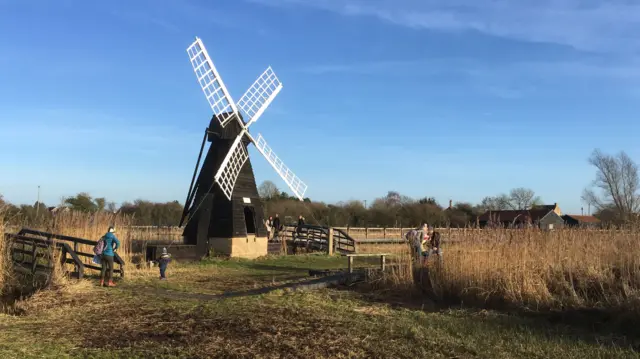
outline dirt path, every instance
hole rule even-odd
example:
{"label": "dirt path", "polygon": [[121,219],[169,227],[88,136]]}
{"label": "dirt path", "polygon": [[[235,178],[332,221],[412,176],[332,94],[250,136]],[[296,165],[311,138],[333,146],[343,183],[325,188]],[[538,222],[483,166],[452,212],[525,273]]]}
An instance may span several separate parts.
{"label": "dirt path", "polygon": [[137,294],[147,294],[171,299],[182,300],[186,299],[201,300],[215,300],[264,294],[277,290],[292,291],[298,291],[315,290],[339,284],[345,280],[343,273],[329,276],[309,279],[302,281],[287,283],[248,290],[240,291],[227,292],[220,294],[192,293],[156,287],[142,287],[138,284],[134,283],[124,283],[117,288],[123,290],[133,292]]}

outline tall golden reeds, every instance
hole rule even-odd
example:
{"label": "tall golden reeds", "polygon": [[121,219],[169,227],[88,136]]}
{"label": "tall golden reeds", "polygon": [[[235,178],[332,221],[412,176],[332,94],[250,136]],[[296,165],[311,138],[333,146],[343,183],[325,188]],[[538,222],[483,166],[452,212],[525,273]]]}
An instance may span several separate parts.
{"label": "tall golden reeds", "polygon": [[426,291],[443,301],[461,302],[483,306],[501,305],[539,309],[555,309],[635,306],[640,296],[640,231],[566,229],[547,231],[536,229],[484,229],[457,232],[457,241],[443,243],[443,262],[438,266],[437,255],[430,259],[420,285]]}
{"label": "tall golden reeds", "polygon": [[5,240],[4,236],[6,223],[4,218],[5,214],[5,209],[0,204],[0,298],[4,293],[5,287],[12,277],[12,270],[10,254],[10,250],[9,246]]}
{"label": "tall golden reeds", "polygon": [[[120,247],[117,252],[127,264],[131,262],[132,239],[130,226],[133,221],[130,216],[105,212],[100,212],[90,213],[74,211],[69,211],[56,214],[51,220],[40,225],[37,229],[58,234],[87,239],[97,241],[105,234],[110,226],[115,226],[116,230],[116,235],[120,242]],[[79,245],[78,251],[86,253],[92,253],[92,246],[86,245]],[[84,257],[88,263],[91,259]]]}

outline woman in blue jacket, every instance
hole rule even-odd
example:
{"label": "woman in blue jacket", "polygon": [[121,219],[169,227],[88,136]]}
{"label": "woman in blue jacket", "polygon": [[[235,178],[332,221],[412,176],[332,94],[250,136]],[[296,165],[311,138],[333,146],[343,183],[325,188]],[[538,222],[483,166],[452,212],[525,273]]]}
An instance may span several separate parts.
{"label": "woman in blue jacket", "polygon": [[104,286],[106,270],[107,264],[109,268],[108,277],[108,286],[111,287],[116,286],[113,282],[114,255],[116,250],[120,247],[120,243],[115,234],[115,227],[111,226],[108,231],[103,237],[104,241],[104,248],[101,255],[101,262],[102,266],[101,271],[101,280],[100,285]]}

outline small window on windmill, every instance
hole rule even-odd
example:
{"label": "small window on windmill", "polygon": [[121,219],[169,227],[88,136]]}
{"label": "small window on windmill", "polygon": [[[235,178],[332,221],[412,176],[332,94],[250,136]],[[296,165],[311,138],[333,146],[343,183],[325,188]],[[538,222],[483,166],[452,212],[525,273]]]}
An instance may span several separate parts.
{"label": "small window on windmill", "polygon": [[250,198],[244,197],[243,198],[243,203],[248,204],[252,203],[251,202]]}

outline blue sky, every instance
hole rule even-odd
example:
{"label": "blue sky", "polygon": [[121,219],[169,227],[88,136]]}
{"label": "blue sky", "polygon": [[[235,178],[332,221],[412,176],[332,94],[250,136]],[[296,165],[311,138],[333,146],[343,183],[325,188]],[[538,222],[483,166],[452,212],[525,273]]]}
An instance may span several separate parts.
{"label": "blue sky", "polygon": [[[276,153],[309,187],[306,196],[328,202],[353,199],[371,200],[393,189],[411,197],[434,196],[444,205],[450,200],[475,202],[515,187],[531,187],[547,203],[557,202],[565,212],[580,213],[580,193],[596,176],[586,159],[595,147],[613,153],[622,150],[638,160],[640,149],[633,139],[639,134],[640,84],[640,5],[628,1],[564,0],[526,1],[342,0],[148,1],[0,0],[0,165],[0,193],[14,203],[33,203],[40,184],[42,201],[51,205],[82,190],[118,203],[139,198],[158,201],[185,200],[203,131],[212,113],[195,79],[185,50],[197,35],[202,39],[235,100],[269,64],[284,84],[283,90],[251,130],[253,134],[262,133]],[[286,185],[254,148],[249,148],[258,182],[269,179],[285,190]]]}

